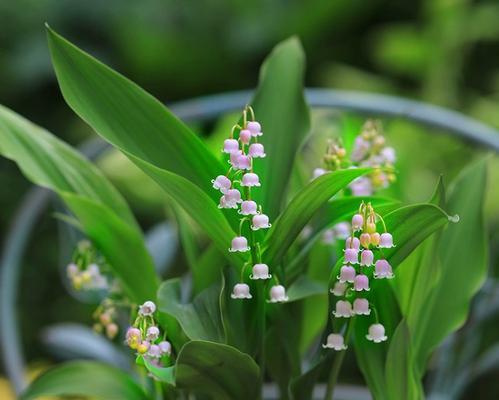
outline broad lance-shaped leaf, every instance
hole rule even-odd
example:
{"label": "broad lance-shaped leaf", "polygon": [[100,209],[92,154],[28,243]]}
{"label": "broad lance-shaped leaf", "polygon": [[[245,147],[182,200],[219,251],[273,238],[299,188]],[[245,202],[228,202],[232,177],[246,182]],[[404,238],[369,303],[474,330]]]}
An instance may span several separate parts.
{"label": "broad lance-shaped leaf", "polygon": [[178,321],[188,338],[194,340],[207,340],[217,342],[225,342],[225,337],[220,308],[220,294],[221,288],[218,283],[200,293],[192,303],[186,304],[181,303],[181,283],[179,278],[166,281],[160,287],[158,291],[158,306],[159,310],[172,316]]}
{"label": "broad lance-shaped leaf", "polygon": [[0,153],[16,162],[24,174],[34,183],[48,188],[57,192],[80,221],[86,234],[97,246],[109,262],[114,272],[133,301],[140,302],[153,298],[158,283],[151,258],[146,249],[142,234],[133,216],[126,203],[116,190],[92,164],[76,151],[54,136],[5,108],[0,107]]}
{"label": "broad lance-shaped leaf", "polygon": [[431,272],[436,277],[433,281],[433,285],[424,291],[420,290],[412,295],[407,318],[415,349],[415,362],[419,375],[423,374],[426,361],[432,350],[450,333],[463,324],[466,319],[470,302],[486,278],[487,268],[488,243],[483,218],[483,207],[486,184],[486,160],[480,160],[462,172],[451,188],[447,206],[450,212],[457,214],[460,219],[459,223],[451,225],[439,236],[430,257],[435,268]]}
{"label": "broad lance-shaped leaf", "polygon": [[129,377],[129,375],[116,368],[103,364],[95,362],[82,361],[67,363],[49,370],[38,377],[20,397],[20,400],[29,400],[38,398],[44,396],[68,396],[89,397],[104,400],[149,400],[149,398],[138,384]]}
{"label": "broad lance-shaped leaf", "polygon": [[71,108],[100,135],[117,148],[160,168],[175,173],[193,182],[204,190],[214,199],[220,196],[211,188],[211,179],[226,172],[220,161],[216,159],[197,136],[159,101],[132,82],[82,51],[49,28],[47,28],[48,40],[55,72],[64,98]]}
{"label": "broad lance-shaped leaf", "polygon": [[233,347],[222,344],[205,341],[190,341],[184,345],[179,354],[176,365],[176,386],[204,394],[213,399],[222,400],[254,400],[260,398],[260,371],[258,366],[249,355],[241,352]]}
{"label": "broad lance-shaped leaf", "polygon": [[261,177],[262,187],[254,193],[254,198],[258,203],[263,205],[263,209],[273,221],[278,215],[285,198],[294,160],[302,140],[310,127],[309,109],[305,101],[303,84],[305,68],[305,57],[302,46],[297,38],[293,37],[277,45],[265,61],[261,68],[259,85],[251,104],[255,111],[257,120],[261,123],[264,134],[259,140],[263,143],[267,157],[254,163],[255,172]]}
{"label": "broad lance-shaped leaf", "polygon": [[357,168],[337,171],[328,173],[320,177],[315,179],[297,194],[294,197],[275,223],[266,238],[267,249],[264,254],[263,259],[270,265],[274,265],[279,263],[284,255],[308,222],[320,208],[334,195],[342,189],[346,187],[351,181],[360,176],[371,171],[371,168]]}

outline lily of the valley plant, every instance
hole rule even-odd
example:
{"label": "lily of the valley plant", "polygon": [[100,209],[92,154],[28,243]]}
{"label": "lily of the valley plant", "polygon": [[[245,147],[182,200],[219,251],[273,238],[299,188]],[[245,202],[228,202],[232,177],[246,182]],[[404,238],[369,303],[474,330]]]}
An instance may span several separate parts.
{"label": "lily of the valley plant", "polygon": [[[47,395],[87,396],[105,399],[261,399],[264,386],[277,385],[281,399],[311,399],[316,385],[326,385],[325,398],[332,398],[346,352],[353,350],[369,390],[376,399],[420,399],[424,397],[423,379],[431,351],[466,319],[467,306],[486,274],[481,213],[485,166],[482,161],[466,169],[447,192],[441,180],[429,202],[406,205],[397,199],[378,195],[395,181],[396,165],[395,150],[388,144],[379,121],[369,120],[363,124],[346,124],[340,135],[328,139],[323,159],[309,166],[302,156],[315,137],[310,134],[310,111],[303,95],[304,56],[297,38],[279,44],[266,60],[253,98],[239,115],[231,115],[233,126],[205,141],[148,93],[48,29],[48,40],[57,79],[66,102],[92,129],[146,174],[140,179],[153,181],[167,194],[168,218],[176,222],[185,263],[165,272],[152,255],[142,232],[125,200],[94,164],[66,144],[6,108],[0,108],[0,153],[16,162],[27,178],[54,191],[65,203],[69,215],[64,217],[87,238],[77,245],[65,272],[74,290],[97,293],[93,330],[128,350],[133,373],[98,361],[74,361],[56,366],[37,378],[20,398],[29,399]],[[449,215],[459,214],[466,223],[451,224]],[[474,259],[474,273],[461,264]],[[454,257],[466,242],[467,254]],[[453,296],[452,302],[442,300],[442,296]]]}

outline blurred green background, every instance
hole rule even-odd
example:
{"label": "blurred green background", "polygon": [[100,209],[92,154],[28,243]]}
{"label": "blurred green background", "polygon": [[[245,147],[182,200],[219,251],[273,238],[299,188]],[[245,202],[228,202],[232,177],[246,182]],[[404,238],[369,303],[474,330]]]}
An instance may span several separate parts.
{"label": "blurred green background", "polygon": [[[291,35],[298,35],[303,42],[308,62],[306,86],[357,90],[400,95],[450,107],[499,128],[499,1],[441,0],[420,0],[408,2],[393,0],[285,0],[273,1],[207,0],[193,1],[155,0],[143,1],[119,0],[19,0],[0,2],[0,102],[74,145],[91,136],[91,130],[79,120],[63,101],[54,76],[45,37],[44,22],[115,69],[127,76],[161,100],[167,102],[208,94],[255,87],[261,62],[275,44]],[[30,295],[22,297],[18,306],[29,360],[43,359],[44,353],[37,340],[38,329],[52,322],[68,320],[90,322],[92,305],[83,305],[68,297],[61,281],[57,246],[56,223],[51,215],[47,215],[38,226],[23,270],[22,285]],[[446,136],[435,137],[427,129],[402,121],[387,121],[387,137],[399,153],[399,159],[411,159],[411,163],[400,163],[401,178],[391,190],[409,201],[419,201],[428,197],[439,173],[444,172],[448,182],[467,162],[487,151],[473,149],[467,144]],[[161,200],[153,188],[146,185],[137,193],[133,185],[142,177],[131,178],[120,173],[121,158],[113,156],[102,162],[106,171],[130,200],[144,227],[148,227],[164,213]],[[14,212],[29,185],[12,162],[0,159],[0,183],[1,187],[0,230],[2,243]],[[487,213],[492,233],[492,264],[497,270],[497,235],[499,192],[492,184],[487,199]],[[491,162],[491,184],[499,181],[498,164],[496,156]],[[327,132],[322,114],[314,118],[316,131]],[[207,135],[213,126],[199,127]]]}

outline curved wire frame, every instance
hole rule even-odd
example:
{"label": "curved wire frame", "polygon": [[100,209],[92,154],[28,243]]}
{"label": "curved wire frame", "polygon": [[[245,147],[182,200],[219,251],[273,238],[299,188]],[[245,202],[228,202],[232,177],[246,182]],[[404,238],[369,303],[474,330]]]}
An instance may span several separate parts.
{"label": "curved wire frame", "polygon": [[[7,236],[0,264],[0,342],[5,370],[16,392],[20,393],[26,386],[25,373],[25,362],[20,339],[20,333],[15,311],[22,258],[30,239],[33,228],[48,206],[52,193],[45,189],[34,187],[26,195],[17,211]],[[324,89],[306,89],[306,97],[309,105],[313,108],[324,108],[351,111],[374,116],[398,117],[408,119],[434,128],[438,128],[480,146],[487,147],[499,153],[499,131],[457,112],[425,103],[392,96]],[[252,91],[239,91],[202,97],[171,104],[170,109],[181,119],[187,121],[201,121],[215,118],[224,113],[241,109],[248,103],[252,95]],[[95,159],[107,149],[108,145],[99,139],[93,139],[78,148],[90,159]]]}

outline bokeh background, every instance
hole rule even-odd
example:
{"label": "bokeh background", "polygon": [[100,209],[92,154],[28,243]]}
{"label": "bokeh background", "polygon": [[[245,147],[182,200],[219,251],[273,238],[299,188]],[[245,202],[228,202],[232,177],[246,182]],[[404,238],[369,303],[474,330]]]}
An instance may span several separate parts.
{"label": "bokeh background", "polygon": [[[282,0],[278,1],[202,0],[194,2],[170,0],[133,1],[129,0],[17,0],[0,2],[0,102],[74,145],[92,136],[92,131],[78,119],[62,99],[52,69],[44,31],[45,21],[62,34],[167,103],[202,95],[254,87],[257,83],[259,66],[274,45],[291,35],[298,35],[302,41],[308,60],[306,86],[347,89],[399,95],[452,108],[499,128],[499,2],[492,0],[415,0],[410,2],[393,0]],[[61,321],[82,321],[90,324],[93,305],[79,302],[69,296],[62,280],[55,218],[48,213],[37,228],[22,274],[23,293],[18,310],[23,332],[23,341],[33,370],[53,360],[40,344],[38,333],[44,326]],[[440,172],[450,181],[466,163],[488,151],[404,121],[386,121],[387,136],[402,160],[411,159],[398,167],[404,174],[391,190],[410,202],[428,198]],[[123,168],[123,159],[111,154],[100,164],[132,204],[144,227],[148,227],[164,213],[161,196],[153,186],[143,185],[137,190],[139,178],[134,170]],[[0,158],[0,234],[3,243],[15,210],[30,185],[12,162]],[[491,235],[491,279],[497,276],[499,177],[497,156],[490,159],[491,173],[486,209]],[[497,398],[499,394],[493,370],[475,383],[469,390],[484,394],[484,398]],[[492,344],[499,331],[496,327],[498,318],[492,317],[487,325],[485,348]],[[327,132],[329,128],[320,115],[315,120],[315,131]],[[198,130],[207,136],[214,126],[200,126]],[[6,380],[1,380],[0,397],[8,390]]]}

